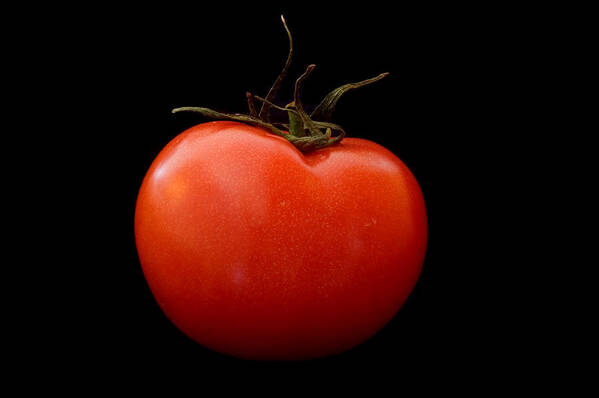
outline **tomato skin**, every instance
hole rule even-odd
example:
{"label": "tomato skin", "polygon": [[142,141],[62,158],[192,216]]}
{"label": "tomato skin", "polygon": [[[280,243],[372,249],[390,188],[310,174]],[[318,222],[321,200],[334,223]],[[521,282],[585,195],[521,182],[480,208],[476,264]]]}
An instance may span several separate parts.
{"label": "tomato skin", "polygon": [[363,139],[345,138],[341,143],[304,155],[285,140],[262,129],[235,122],[219,122],[199,124],[176,136],[158,155],[145,176],[138,195],[135,217],[135,236],[140,262],[151,291],[165,314],[182,332],[202,345],[222,353],[249,359],[308,359],[342,352],[370,338],[394,316],[411,292],[420,274],[426,250],[427,230],[425,203],[416,179],[404,164],[384,147]]}

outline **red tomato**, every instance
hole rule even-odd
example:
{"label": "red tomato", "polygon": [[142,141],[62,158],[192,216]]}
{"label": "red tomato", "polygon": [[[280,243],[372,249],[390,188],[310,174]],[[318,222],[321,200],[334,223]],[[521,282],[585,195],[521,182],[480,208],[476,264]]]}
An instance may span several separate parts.
{"label": "red tomato", "polygon": [[162,310],[181,331],[199,343],[219,352],[248,359],[305,359],[340,353],[366,340],[393,318],[411,292],[419,276],[425,255],[427,236],[425,205],[418,183],[405,165],[384,147],[363,139],[346,138],[339,144],[305,154],[285,140],[262,129],[236,122],[217,121],[197,125],[177,136],[162,150],[149,169],[140,189],[135,213],[135,235],[140,261],[149,286]]}

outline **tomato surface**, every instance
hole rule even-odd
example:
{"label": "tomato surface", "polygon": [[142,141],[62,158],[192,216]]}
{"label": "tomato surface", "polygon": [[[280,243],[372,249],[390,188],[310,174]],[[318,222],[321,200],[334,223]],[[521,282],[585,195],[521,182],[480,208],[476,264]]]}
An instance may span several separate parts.
{"label": "tomato surface", "polygon": [[393,318],[411,292],[420,274],[426,252],[427,228],[425,204],[417,181],[405,164],[385,148],[368,140],[346,138],[338,144],[306,154],[299,151],[287,141],[262,129],[236,122],[218,121],[197,125],[176,136],[154,160],[141,185],[136,205],[135,234],[140,263],[154,297],[168,318],[185,334],[204,346],[225,354],[251,359],[308,359],[342,352],[368,339]]}

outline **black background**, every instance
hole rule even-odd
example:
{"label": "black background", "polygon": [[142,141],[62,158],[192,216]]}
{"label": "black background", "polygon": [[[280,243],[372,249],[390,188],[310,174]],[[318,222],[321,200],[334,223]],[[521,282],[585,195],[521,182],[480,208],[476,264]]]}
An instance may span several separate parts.
{"label": "black background", "polygon": [[[84,373],[107,361],[111,370],[145,368],[163,371],[186,369],[192,374],[202,369],[298,372],[309,368],[325,374],[343,369],[383,369],[393,375],[405,371],[433,377],[451,374],[493,376],[498,364],[507,358],[514,369],[522,364],[519,358],[506,354],[524,339],[513,313],[505,309],[512,290],[500,284],[506,247],[514,251],[515,238],[503,236],[499,246],[496,237],[509,210],[505,187],[518,185],[509,170],[532,131],[518,121],[539,89],[540,68],[536,60],[547,45],[544,28],[530,24],[531,10],[422,5],[419,9],[402,6],[393,10],[374,4],[325,8],[321,6],[282,6],[259,10],[248,5],[196,6],[92,7],[76,11],[78,16],[53,25],[52,35],[39,37],[39,56],[49,64],[41,78],[61,112],[62,134],[52,139],[66,154],[55,159],[68,195],[54,197],[57,207],[52,222],[61,223],[67,214],[69,235],[59,235],[62,245],[55,245],[52,252],[63,259],[60,288],[49,293],[44,309],[51,314],[49,323],[61,342],[51,347],[68,356],[71,366]],[[245,112],[245,91],[264,96],[285,62],[288,41],[278,16],[283,12],[294,37],[295,57],[277,101],[282,106],[291,99],[293,82],[312,62],[317,67],[304,85],[303,98],[308,109],[336,86],[390,72],[384,80],[345,95],[334,114],[334,121],[344,127],[350,136],[366,138],[385,146],[406,163],[420,183],[426,201],[429,221],[429,246],[421,278],[409,299],[394,319],[372,339],[350,351],[334,357],[295,363],[249,362],[214,353],[185,337],[161,312],[145,282],[136,253],[133,230],[135,199],[144,175],[157,153],[182,130],[208,120],[195,114],[171,114],[170,109],[181,106],[205,106],[224,111]],[[500,304],[491,292],[501,289],[509,291]]]}

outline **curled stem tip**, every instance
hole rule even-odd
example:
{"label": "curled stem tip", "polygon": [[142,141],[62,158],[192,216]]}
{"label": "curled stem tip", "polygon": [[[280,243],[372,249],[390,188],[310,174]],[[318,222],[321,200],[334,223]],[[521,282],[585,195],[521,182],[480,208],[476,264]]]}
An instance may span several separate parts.
{"label": "curled stem tip", "polygon": [[[286,75],[292,60],[293,54],[293,41],[291,33],[286,23],[285,18],[281,14],[281,19],[288,37],[289,43],[289,50],[287,59],[285,64],[282,70],[267,94],[266,98],[269,102],[273,102],[274,98],[278,91],[283,80]],[[258,116],[261,119],[268,121],[270,120],[270,106],[267,102],[263,102],[260,110]]]}
{"label": "curled stem tip", "polygon": [[329,121],[338,101],[344,93],[353,89],[368,85],[380,80],[389,75],[389,72],[385,72],[375,77],[354,83],[349,83],[339,87],[329,93],[314,110],[310,116],[313,119]]}
{"label": "curled stem tip", "polygon": [[297,109],[303,109],[303,108],[300,97],[301,89],[303,82],[309,75],[314,69],[317,66],[314,64],[310,64],[305,71],[296,81],[294,92],[294,104]]}
{"label": "curled stem tip", "polygon": [[175,108],[170,111],[174,114],[180,112],[186,111],[190,111],[190,110],[195,107],[178,107],[180,108]]}

